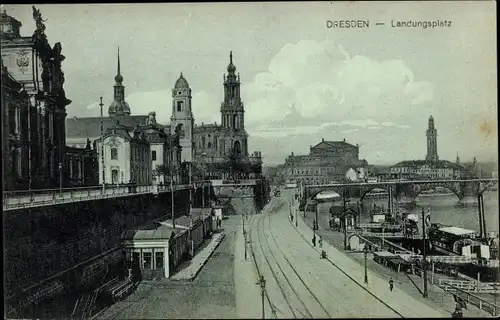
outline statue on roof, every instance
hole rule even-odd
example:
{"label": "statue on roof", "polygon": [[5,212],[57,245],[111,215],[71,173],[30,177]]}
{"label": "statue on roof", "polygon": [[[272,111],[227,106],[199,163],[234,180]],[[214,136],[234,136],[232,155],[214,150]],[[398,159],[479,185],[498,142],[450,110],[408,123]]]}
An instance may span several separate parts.
{"label": "statue on roof", "polygon": [[32,6],[33,12],[33,19],[35,20],[36,24],[36,28],[37,28],[35,32],[44,33],[46,26],[42,23],[47,21],[45,18],[45,20],[43,19],[39,9],[36,9],[35,6]]}

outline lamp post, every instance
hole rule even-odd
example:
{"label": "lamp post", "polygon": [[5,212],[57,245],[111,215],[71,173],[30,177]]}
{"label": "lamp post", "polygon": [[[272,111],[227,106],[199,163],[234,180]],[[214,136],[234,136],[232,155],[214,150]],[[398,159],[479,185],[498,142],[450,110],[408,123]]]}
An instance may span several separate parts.
{"label": "lamp post", "polygon": [[367,284],[368,284],[367,267],[367,261],[368,247],[366,243],[365,242],[364,250],[363,248],[364,256],[365,267],[364,270],[364,283]]}
{"label": "lamp post", "polygon": [[60,195],[62,195],[62,169],[63,167],[61,162],[58,163],[59,175],[59,183],[60,191]]}
{"label": "lamp post", "polygon": [[423,258],[422,262],[423,274],[423,282],[424,280],[423,287],[423,297],[426,298],[428,297],[427,280],[427,276],[426,255],[426,240],[425,219],[425,215],[424,208],[422,208],[422,221],[423,241]]}
{"label": "lamp post", "polygon": [[298,227],[298,211],[299,210],[295,209],[296,216],[295,223],[296,227]]}
{"label": "lamp post", "polygon": [[103,108],[102,97],[100,97],[100,104],[99,102],[100,110],[100,127],[101,135],[100,137],[101,153],[102,175],[102,193],[106,192],[105,191],[105,175],[104,156],[104,142],[103,138],[104,134],[103,121]]}

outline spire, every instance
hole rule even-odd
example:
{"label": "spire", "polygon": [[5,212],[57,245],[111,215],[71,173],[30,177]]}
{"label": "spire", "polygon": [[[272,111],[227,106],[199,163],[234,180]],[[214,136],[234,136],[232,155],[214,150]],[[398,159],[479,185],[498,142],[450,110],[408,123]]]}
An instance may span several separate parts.
{"label": "spire", "polygon": [[227,70],[230,75],[234,75],[234,74],[236,70],[236,68],[233,64],[233,55],[231,50],[230,52],[230,62],[227,68]]}
{"label": "spire", "polygon": [[123,81],[123,76],[121,75],[120,64],[120,52],[119,47],[118,45],[117,62],[117,74],[115,78],[115,80],[116,82],[121,84]]}

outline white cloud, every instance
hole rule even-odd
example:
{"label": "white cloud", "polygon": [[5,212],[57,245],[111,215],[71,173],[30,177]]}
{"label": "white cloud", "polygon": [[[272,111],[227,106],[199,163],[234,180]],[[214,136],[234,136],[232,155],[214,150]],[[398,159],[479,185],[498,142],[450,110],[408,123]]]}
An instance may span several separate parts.
{"label": "white cloud", "polygon": [[[418,112],[416,105],[420,105],[433,99],[433,88],[430,83],[416,80],[412,71],[408,69],[402,60],[390,60],[380,61],[359,55],[353,57],[341,46],[329,41],[318,42],[314,41],[300,41],[294,44],[288,44],[271,60],[268,71],[257,74],[252,82],[243,86],[242,93],[246,106],[247,124],[266,122],[270,119],[283,119],[289,111],[289,105],[294,104],[297,111],[303,118],[314,118],[319,116],[326,122],[340,122],[344,119],[362,119],[367,118],[382,121],[387,118],[396,117],[401,113]],[[368,122],[362,126],[369,126]]]}

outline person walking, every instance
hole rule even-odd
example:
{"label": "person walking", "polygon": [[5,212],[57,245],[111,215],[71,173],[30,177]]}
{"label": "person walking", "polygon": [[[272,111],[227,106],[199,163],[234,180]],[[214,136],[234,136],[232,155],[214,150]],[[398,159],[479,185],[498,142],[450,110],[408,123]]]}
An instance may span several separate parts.
{"label": "person walking", "polygon": [[322,238],[323,237],[319,236],[318,245],[319,243],[319,248],[322,248],[323,242]]}
{"label": "person walking", "polygon": [[393,290],[394,286],[394,282],[392,278],[392,276],[389,281],[389,286],[391,293]]}
{"label": "person walking", "polygon": [[316,247],[316,236],[314,235],[312,239],[313,246]]}

